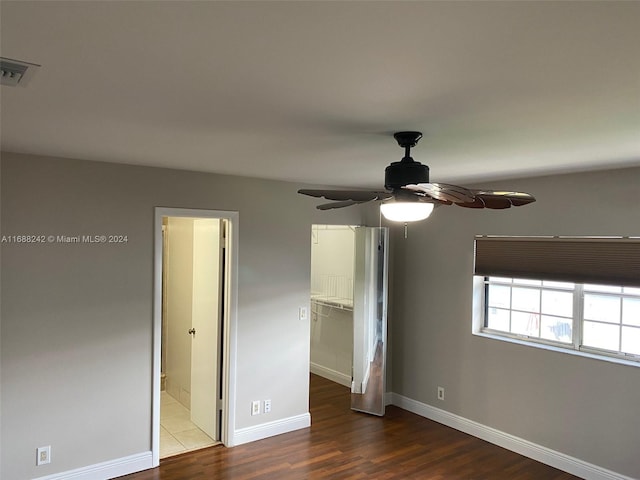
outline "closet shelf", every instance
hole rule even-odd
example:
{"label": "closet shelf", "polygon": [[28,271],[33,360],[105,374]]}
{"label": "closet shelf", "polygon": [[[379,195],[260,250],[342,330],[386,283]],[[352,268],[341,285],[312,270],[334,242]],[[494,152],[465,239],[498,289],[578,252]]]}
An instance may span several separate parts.
{"label": "closet shelf", "polygon": [[314,303],[318,305],[342,310],[353,311],[353,300],[348,298],[334,297],[320,296],[316,296],[312,295],[311,300]]}

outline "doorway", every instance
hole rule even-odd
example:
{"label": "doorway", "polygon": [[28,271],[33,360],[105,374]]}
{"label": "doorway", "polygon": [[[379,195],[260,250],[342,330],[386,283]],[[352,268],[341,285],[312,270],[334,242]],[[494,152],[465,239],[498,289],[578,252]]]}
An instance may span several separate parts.
{"label": "doorway", "polygon": [[386,368],[388,229],[380,227],[360,227],[333,225],[312,225],[311,248],[311,285],[310,372],[350,388],[352,409],[380,416],[385,412]]}
{"label": "doorway", "polygon": [[355,244],[355,233],[357,227],[345,225],[319,225],[313,224],[311,235],[311,283],[310,372],[350,388],[352,383],[353,361],[353,328]]}
{"label": "doorway", "polygon": [[161,458],[221,443],[227,444],[231,415],[229,397],[233,395],[230,385],[236,367],[229,363],[230,340],[235,331],[236,277],[234,270],[237,265],[234,246],[238,242],[232,232],[238,213],[228,212],[156,208],[155,294],[154,309],[154,361],[152,447],[154,465],[158,465]]}

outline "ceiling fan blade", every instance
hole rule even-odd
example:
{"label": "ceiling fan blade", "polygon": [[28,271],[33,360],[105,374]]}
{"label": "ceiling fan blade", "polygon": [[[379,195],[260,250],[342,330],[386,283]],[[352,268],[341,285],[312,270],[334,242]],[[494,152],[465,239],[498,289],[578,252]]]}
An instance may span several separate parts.
{"label": "ceiling fan blade", "polygon": [[421,183],[419,184],[415,184],[405,185],[403,188],[415,191],[421,192],[437,200],[448,201],[454,203],[470,203],[474,201],[475,197],[474,193],[470,190],[464,187],[454,185],[439,183]]}
{"label": "ceiling fan blade", "polygon": [[476,196],[474,200],[471,202],[456,202],[455,204],[462,207],[471,208],[476,208],[480,209],[486,207],[486,205],[482,198]]}
{"label": "ceiling fan blade", "polygon": [[392,193],[385,191],[346,190],[326,190],[300,189],[298,193],[318,198],[324,198],[328,200],[344,201],[351,200],[355,202],[364,202],[374,200],[383,200],[392,197]]}
{"label": "ceiling fan blade", "polygon": [[477,195],[476,199],[478,199],[484,203],[485,208],[494,209],[504,209],[512,207],[511,201],[507,198],[499,196],[487,195]]}
{"label": "ceiling fan blade", "polygon": [[405,189],[403,188],[398,189],[394,189],[392,197],[397,201],[407,201],[409,202],[416,201],[424,203],[432,203],[436,206],[447,205],[451,205],[454,203],[452,201],[440,199],[437,199],[428,195],[421,190]]}
{"label": "ceiling fan blade", "polygon": [[486,208],[499,209],[509,208],[512,206],[522,206],[536,201],[535,197],[523,192],[499,191],[474,190],[473,193],[484,201]]}
{"label": "ceiling fan blade", "polygon": [[318,205],[316,208],[320,210],[327,210],[346,207],[363,203],[367,203],[365,202],[351,200],[347,200],[343,201],[334,202]]}

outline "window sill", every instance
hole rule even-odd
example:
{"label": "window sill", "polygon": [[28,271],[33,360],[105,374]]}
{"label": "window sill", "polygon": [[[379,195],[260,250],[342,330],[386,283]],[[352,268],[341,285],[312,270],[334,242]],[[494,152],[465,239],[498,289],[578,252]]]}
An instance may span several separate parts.
{"label": "window sill", "polygon": [[530,347],[566,354],[623,365],[634,367],[640,367],[640,362],[602,354],[591,353],[589,352],[560,347],[548,344],[535,342],[491,333],[483,331],[471,332],[476,336],[520,345]]}

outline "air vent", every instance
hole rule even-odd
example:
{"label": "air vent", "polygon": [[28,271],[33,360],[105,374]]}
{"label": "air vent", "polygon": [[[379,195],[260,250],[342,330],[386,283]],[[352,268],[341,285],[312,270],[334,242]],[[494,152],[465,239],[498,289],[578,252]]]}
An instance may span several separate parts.
{"label": "air vent", "polygon": [[0,57],[0,61],[1,79],[0,84],[8,86],[25,86],[29,82],[36,70],[40,65]]}

